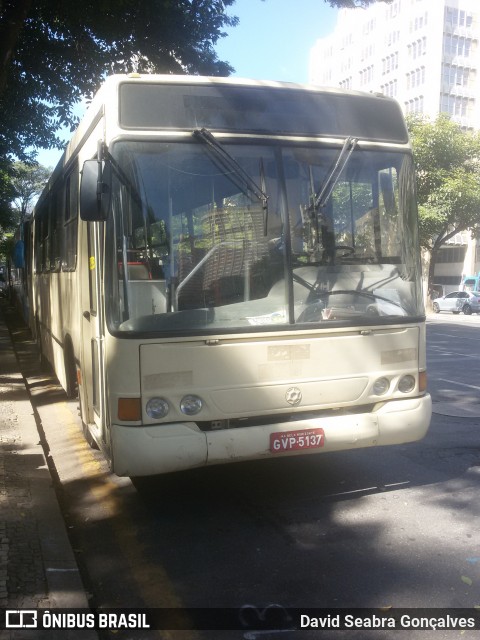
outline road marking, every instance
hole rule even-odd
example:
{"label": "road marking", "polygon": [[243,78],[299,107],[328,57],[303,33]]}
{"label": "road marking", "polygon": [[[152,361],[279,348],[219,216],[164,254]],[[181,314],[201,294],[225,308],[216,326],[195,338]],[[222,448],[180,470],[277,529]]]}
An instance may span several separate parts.
{"label": "road marking", "polygon": [[357,494],[376,492],[380,491],[389,490],[396,490],[397,487],[404,487],[412,483],[409,481],[401,481],[401,482],[385,484],[386,485],[378,485],[364,488],[356,489],[340,492],[330,494],[326,494],[323,498],[328,498],[346,496]]}
{"label": "road marking", "polygon": [[[459,330],[459,332],[455,334],[435,333],[435,338],[439,336],[452,337],[457,339],[462,336],[462,334]],[[480,341],[480,338],[472,338],[468,337],[468,342],[475,341]],[[432,338],[429,339],[432,340]],[[428,342],[428,337],[427,340]]]}
{"label": "road marking", "polygon": [[[470,358],[478,360],[478,355],[469,354],[465,353],[461,353],[452,351],[447,351],[449,352],[443,352],[439,355],[441,355],[444,357],[449,356],[458,356],[464,358]],[[433,349],[437,349],[438,351],[442,351],[440,347],[431,347]]]}
{"label": "road marking", "polygon": [[442,381],[447,383],[469,388],[477,390],[480,390],[480,386],[471,385],[454,381],[452,380],[440,378],[436,378],[437,381]]}

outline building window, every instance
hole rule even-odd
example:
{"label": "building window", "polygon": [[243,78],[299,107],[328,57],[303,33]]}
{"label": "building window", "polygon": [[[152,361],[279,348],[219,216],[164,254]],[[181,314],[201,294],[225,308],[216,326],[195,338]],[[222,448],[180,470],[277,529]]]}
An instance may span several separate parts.
{"label": "building window", "polygon": [[464,27],[471,27],[474,18],[473,14],[456,8],[446,6],[445,9],[445,22],[449,25],[455,27],[455,26]]}
{"label": "building window", "polygon": [[387,19],[394,19],[399,14],[401,7],[401,0],[394,0],[387,9],[386,11],[386,15]]}
{"label": "building window", "polygon": [[364,36],[368,35],[374,31],[375,30],[376,22],[373,18],[369,20],[363,25],[363,34]]}
{"label": "building window", "polygon": [[370,41],[361,51],[361,59],[362,61],[373,57],[375,50],[374,44]]}
{"label": "building window", "polygon": [[440,110],[442,113],[446,113],[452,116],[463,117],[469,117],[470,113],[474,106],[474,101],[475,100],[459,96],[450,95],[442,92],[440,102]]}
{"label": "building window", "polygon": [[413,60],[426,54],[426,45],[427,43],[425,35],[424,37],[420,38],[412,43],[408,47],[409,51],[409,55]]}
{"label": "building window", "polygon": [[396,30],[389,32],[386,37],[386,42],[387,46],[391,46],[396,44],[400,39],[400,34],[399,30]]}
{"label": "building window", "polygon": [[428,13],[426,12],[422,14],[417,16],[410,21],[410,32],[413,32],[422,29],[427,26],[428,20]]}
{"label": "building window", "polygon": [[373,65],[371,65],[360,71],[360,85],[365,85],[370,83],[373,81],[374,73],[374,69]]}
{"label": "building window", "polygon": [[398,51],[382,59],[382,73],[385,74],[389,73],[394,70],[398,69],[398,64],[399,56]]}
{"label": "building window", "polygon": [[441,247],[438,253],[436,263],[463,263],[465,258],[466,250],[466,246],[456,246],[452,247]]}
{"label": "building window", "polygon": [[423,96],[418,96],[405,102],[405,111],[407,114],[418,113],[423,113],[424,109],[424,100]]}
{"label": "building window", "polygon": [[352,62],[351,58],[346,59],[342,60],[340,67],[342,73],[348,72],[351,68],[352,66]]}
{"label": "building window", "polygon": [[465,67],[447,64],[442,64],[442,79],[444,83],[450,86],[461,86],[465,87],[474,82],[475,72],[471,69]]}
{"label": "building window", "polygon": [[409,89],[423,85],[425,82],[425,67],[421,67],[412,71],[407,74],[407,89]]}
{"label": "building window", "polygon": [[395,97],[397,96],[398,84],[397,80],[393,80],[383,85],[381,85],[381,90],[384,95],[391,97]]}
{"label": "building window", "polygon": [[472,50],[472,39],[451,34],[444,34],[444,55],[457,56],[470,57]]}

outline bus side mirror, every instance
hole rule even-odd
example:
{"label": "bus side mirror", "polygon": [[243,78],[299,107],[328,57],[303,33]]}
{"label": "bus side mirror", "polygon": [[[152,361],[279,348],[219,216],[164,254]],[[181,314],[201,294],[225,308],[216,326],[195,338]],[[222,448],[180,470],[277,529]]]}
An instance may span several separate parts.
{"label": "bus side mirror", "polygon": [[102,163],[95,159],[85,161],[83,167],[81,174],[80,193],[80,216],[83,221],[103,221],[107,219],[108,211],[108,185],[102,180],[103,176]]}

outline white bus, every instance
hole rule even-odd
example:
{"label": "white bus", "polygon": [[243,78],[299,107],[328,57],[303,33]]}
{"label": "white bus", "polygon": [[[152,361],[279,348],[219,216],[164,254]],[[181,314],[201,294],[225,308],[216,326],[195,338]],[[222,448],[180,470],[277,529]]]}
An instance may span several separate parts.
{"label": "white bus", "polygon": [[406,127],[398,103],[384,96],[289,84],[213,77],[134,75],[109,77],[94,99],[36,207],[32,228],[31,321],[42,349],[70,397],[78,392],[86,438],[101,449],[116,474],[136,478],[206,465],[401,443],[423,438],[431,417],[431,400],[426,390],[425,320],[421,287],[414,171]]}

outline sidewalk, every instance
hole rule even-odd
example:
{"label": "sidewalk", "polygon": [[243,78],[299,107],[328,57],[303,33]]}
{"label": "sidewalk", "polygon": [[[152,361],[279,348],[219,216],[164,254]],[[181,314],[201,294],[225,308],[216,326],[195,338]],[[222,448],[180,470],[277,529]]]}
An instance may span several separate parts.
{"label": "sidewalk", "polygon": [[[0,305],[0,607],[9,609],[36,608],[89,608],[85,592],[60,510],[52,479],[41,443],[34,412],[18,364],[4,316],[7,303],[3,301]],[[0,637],[14,640],[26,638],[39,638],[48,633],[50,638],[56,635],[52,630],[48,632],[15,630],[0,632]],[[64,630],[62,638],[97,638],[95,631],[72,632]]]}

